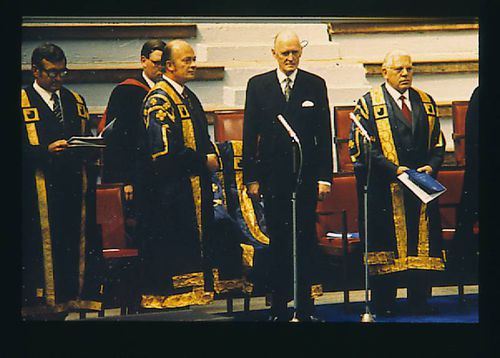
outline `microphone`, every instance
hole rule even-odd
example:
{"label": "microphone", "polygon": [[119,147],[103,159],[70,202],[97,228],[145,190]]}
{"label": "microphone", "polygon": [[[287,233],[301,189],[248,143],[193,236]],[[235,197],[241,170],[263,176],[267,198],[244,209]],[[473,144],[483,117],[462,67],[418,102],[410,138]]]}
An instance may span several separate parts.
{"label": "microphone", "polygon": [[290,137],[295,141],[295,142],[300,143],[300,142],[296,134],[285,119],[280,113],[279,115],[278,113],[277,118],[285,129]]}
{"label": "microphone", "polygon": [[370,141],[371,141],[370,137],[365,129],[356,117],[351,111],[349,114],[350,119],[353,121],[360,131],[362,136],[369,142]]}

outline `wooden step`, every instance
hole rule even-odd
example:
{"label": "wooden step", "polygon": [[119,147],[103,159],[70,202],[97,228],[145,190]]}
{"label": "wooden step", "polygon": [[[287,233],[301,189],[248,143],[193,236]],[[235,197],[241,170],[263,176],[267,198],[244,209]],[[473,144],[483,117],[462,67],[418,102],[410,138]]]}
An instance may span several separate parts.
{"label": "wooden step", "polygon": [[143,39],[156,38],[166,39],[181,38],[192,38],[196,37],[197,29],[195,24],[177,24],[155,23],[120,23],[116,24],[112,23],[22,23],[22,35],[23,41],[32,40],[65,40],[88,39],[134,39],[139,38]]}
{"label": "wooden step", "polygon": [[328,24],[328,30],[330,35],[353,34],[382,33],[393,33],[421,31],[452,31],[475,30],[479,30],[478,18],[471,17],[472,18],[390,18],[370,19],[355,21],[344,21],[332,22]]}
{"label": "wooden step", "polygon": [[[471,73],[478,72],[479,68],[479,60],[477,59],[461,59],[441,60],[419,61],[413,61],[414,74],[440,74],[463,73]],[[377,61],[375,62],[365,62],[364,66],[366,70],[366,76],[381,76],[381,69],[382,61]]]}
{"label": "wooden step", "polygon": [[[108,63],[104,64],[68,64],[69,72],[64,82],[68,84],[75,83],[118,83],[127,78],[134,77],[138,75],[141,69],[140,64],[124,63]],[[201,81],[223,80],[225,71],[224,66],[204,63],[197,66],[196,76],[195,80]],[[25,84],[32,82],[31,66],[25,63],[22,67],[22,83]]]}

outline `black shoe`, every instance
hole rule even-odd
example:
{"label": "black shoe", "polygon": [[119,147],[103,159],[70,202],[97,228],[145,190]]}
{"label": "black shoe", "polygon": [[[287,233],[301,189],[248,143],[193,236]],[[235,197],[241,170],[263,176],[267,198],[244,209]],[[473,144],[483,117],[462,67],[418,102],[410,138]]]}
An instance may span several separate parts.
{"label": "black shoe", "polygon": [[287,318],[281,315],[270,315],[267,320],[267,322],[287,322],[288,320]]}
{"label": "black shoe", "polygon": [[308,316],[304,319],[300,319],[300,321],[307,322],[319,322],[323,323],[326,321],[316,316],[312,315],[309,316]]}
{"label": "black shoe", "polygon": [[389,317],[394,317],[396,314],[395,308],[392,306],[384,306],[386,307],[375,308],[374,316],[384,317],[388,318]]}

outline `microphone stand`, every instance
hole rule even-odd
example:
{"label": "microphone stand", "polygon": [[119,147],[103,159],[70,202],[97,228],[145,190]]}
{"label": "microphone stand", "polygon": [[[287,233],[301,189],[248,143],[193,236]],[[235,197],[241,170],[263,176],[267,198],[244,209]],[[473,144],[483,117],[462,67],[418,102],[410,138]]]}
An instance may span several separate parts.
{"label": "microphone stand", "polygon": [[361,316],[361,323],[370,323],[375,322],[374,316],[371,312],[369,306],[368,290],[369,286],[368,263],[368,219],[367,221],[368,213],[368,187],[370,175],[371,162],[370,157],[371,145],[371,141],[364,136],[363,137],[363,149],[365,154],[366,172],[366,179],[363,188],[364,219],[364,263],[365,285],[365,312]]}
{"label": "microphone stand", "polygon": [[[296,186],[292,192],[291,202],[292,206],[292,233],[293,255],[293,280],[294,288],[293,286],[294,296],[294,313],[292,318],[289,322],[300,322],[297,315],[298,309],[298,292],[297,247],[297,215],[296,198],[299,185],[301,181],[302,161],[302,148],[300,142],[297,138],[292,137],[293,151],[292,150],[293,166],[293,173],[297,172]],[[297,162],[296,157],[297,149],[299,154],[298,169],[297,166]]]}
{"label": "microphone stand", "polygon": [[350,118],[358,128],[363,139],[363,150],[365,158],[366,172],[366,179],[363,187],[364,221],[364,263],[365,285],[365,312],[361,316],[361,323],[370,323],[375,322],[374,317],[369,308],[368,289],[369,285],[368,264],[368,219],[367,221],[368,213],[368,187],[370,178],[371,160],[370,152],[371,150],[371,140],[365,129],[353,113],[350,113]]}

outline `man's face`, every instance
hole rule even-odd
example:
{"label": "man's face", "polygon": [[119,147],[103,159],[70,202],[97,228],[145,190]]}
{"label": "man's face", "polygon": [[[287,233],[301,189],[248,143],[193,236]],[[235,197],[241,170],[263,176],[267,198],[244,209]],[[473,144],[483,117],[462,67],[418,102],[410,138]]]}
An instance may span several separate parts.
{"label": "man's face", "polygon": [[42,59],[40,67],[32,66],[32,72],[34,77],[36,81],[41,87],[50,92],[54,92],[60,89],[63,83],[63,78],[67,73],[66,63],[64,60],[53,63],[45,59]]}
{"label": "man's face", "polygon": [[398,55],[393,57],[392,58],[392,62],[388,63],[387,67],[382,68],[382,73],[387,82],[396,90],[401,93],[405,92],[409,87],[410,89],[412,83],[413,73],[411,57],[406,55]]}
{"label": "man's face", "polygon": [[141,64],[145,74],[148,78],[155,82],[162,78],[161,77],[163,72],[163,68],[161,65],[162,50],[155,50],[149,54],[149,58],[144,57],[146,56],[141,56]]}
{"label": "man's face", "polygon": [[276,41],[275,46],[272,50],[273,55],[278,62],[278,66],[281,71],[287,75],[289,75],[297,69],[302,52],[302,48],[298,39],[292,38],[291,39],[279,40]]}
{"label": "man's face", "polygon": [[195,78],[196,66],[196,57],[194,51],[190,45],[186,44],[182,44],[173,48],[172,51],[171,60],[167,60],[166,65],[168,70],[171,74],[176,82],[180,84],[183,84]]}

